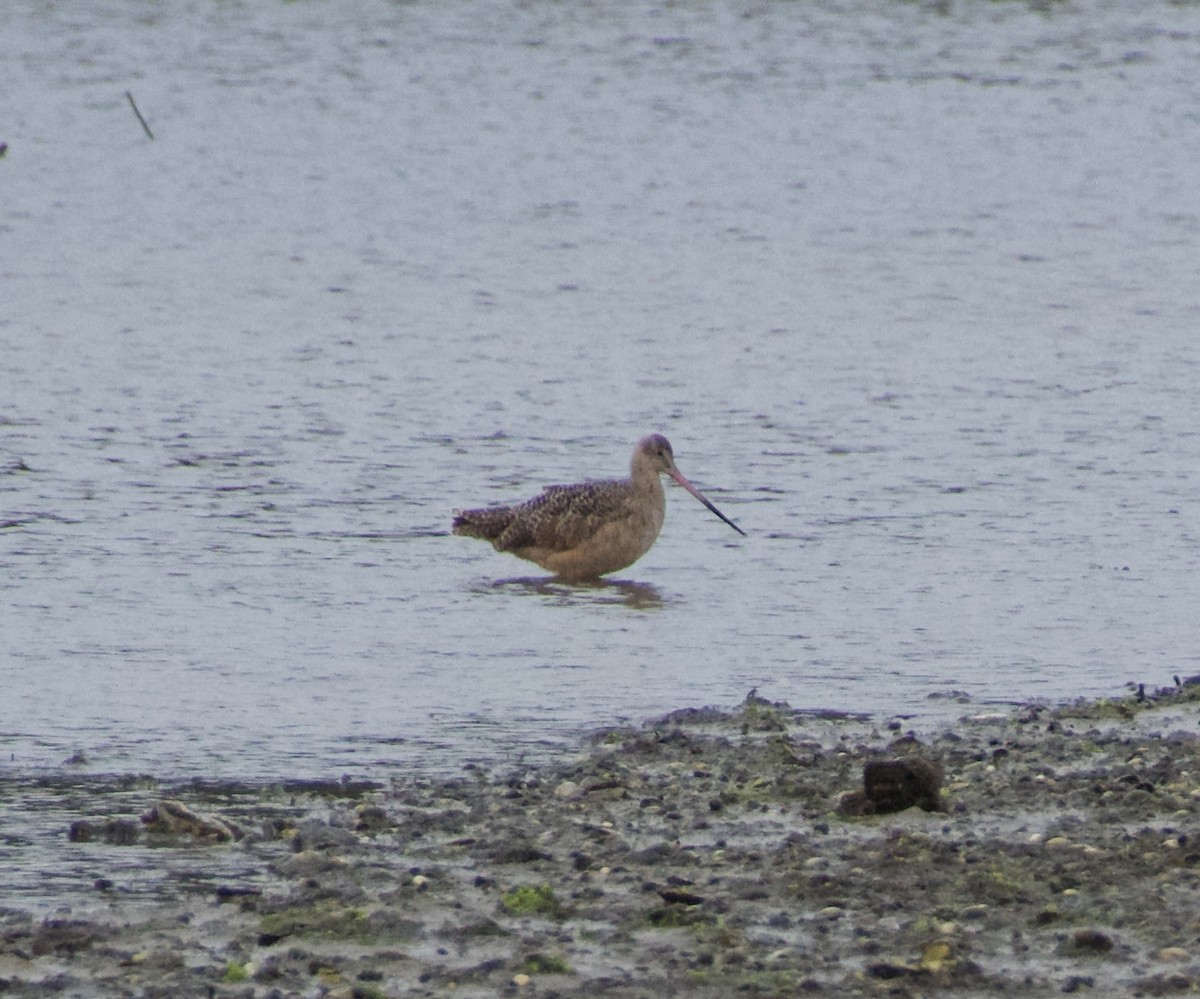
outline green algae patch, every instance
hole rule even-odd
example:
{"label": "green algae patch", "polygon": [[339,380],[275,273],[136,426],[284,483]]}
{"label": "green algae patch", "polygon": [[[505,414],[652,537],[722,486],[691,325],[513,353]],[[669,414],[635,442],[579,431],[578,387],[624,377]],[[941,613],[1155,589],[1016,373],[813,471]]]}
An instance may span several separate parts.
{"label": "green algae patch", "polygon": [[372,912],[356,907],[349,907],[334,901],[324,901],[313,904],[295,905],[264,915],[260,923],[259,943],[267,946],[291,936],[371,943],[411,938],[420,931],[422,924],[402,917],[393,911],[382,909]]}
{"label": "green algae patch", "polygon": [[704,911],[698,906],[688,906],[676,904],[669,904],[654,907],[645,916],[646,922],[657,929],[671,929],[713,923],[713,917]]}
{"label": "green algae patch", "polygon": [[1059,717],[1065,719],[1094,720],[1110,720],[1125,721],[1133,718],[1140,708],[1139,704],[1133,697],[1122,699],[1102,699],[1094,701],[1080,701],[1063,706],[1058,712]]}
{"label": "green algae patch", "polygon": [[322,902],[312,905],[302,905],[263,915],[260,926],[260,935],[272,942],[291,936],[317,936],[338,939],[360,939],[366,934],[368,926],[365,913],[362,909],[345,907],[335,902]]}
{"label": "green algae patch", "polygon": [[734,720],[739,723],[742,735],[752,732],[771,733],[788,731],[793,720],[792,712],[787,706],[770,702],[760,698],[747,698]]}
{"label": "green algae patch", "polygon": [[527,956],[518,968],[518,972],[530,975],[546,975],[551,974],[566,975],[573,974],[573,970],[566,960],[558,956],[534,953]]}
{"label": "green algae patch", "polygon": [[460,939],[476,939],[490,937],[505,937],[511,935],[510,931],[501,926],[492,919],[485,918],[459,927],[454,934]]}
{"label": "green algae patch", "polygon": [[508,914],[516,916],[543,916],[556,919],[564,918],[565,910],[549,884],[517,886],[504,893],[500,902],[501,908]]}
{"label": "green algae patch", "polygon": [[231,984],[242,983],[248,981],[250,977],[248,970],[243,964],[235,961],[229,961],[226,966],[225,971],[221,979],[222,983]]}

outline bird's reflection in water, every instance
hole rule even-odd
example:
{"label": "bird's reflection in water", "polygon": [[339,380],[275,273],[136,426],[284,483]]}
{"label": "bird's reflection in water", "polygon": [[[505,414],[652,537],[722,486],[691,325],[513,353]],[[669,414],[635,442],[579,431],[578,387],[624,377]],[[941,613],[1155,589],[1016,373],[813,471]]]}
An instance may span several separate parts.
{"label": "bird's reflection in water", "polygon": [[548,597],[563,605],[587,603],[600,604],[622,604],[634,610],[651,610],[661,608],[666,602],[659,588],[651,584],[632,580],[602,579],[577,583],[567,583],[552,577],[525,577],[497,580],[491,583],[491,588],[497,590],[519,589],[543,597]]}

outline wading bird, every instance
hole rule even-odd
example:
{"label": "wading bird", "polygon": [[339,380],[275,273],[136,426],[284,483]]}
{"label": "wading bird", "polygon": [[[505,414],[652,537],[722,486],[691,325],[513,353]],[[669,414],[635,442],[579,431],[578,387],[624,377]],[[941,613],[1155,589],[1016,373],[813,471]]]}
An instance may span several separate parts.
{"label": "wading bird", "polygon": [[745,534],[677,470],[671,445],[664,436],[655,433],[640,440],[633,451],[629,478],[545,487],[541,495],[520,504],[454,512],[453,534],[488,539],[498,551],[507,552],[535,563],[568,583],[593,580],[631,565],[649,550],[660,532],[665,517],[665,495],[660,476],[666,473],[739,534]]}

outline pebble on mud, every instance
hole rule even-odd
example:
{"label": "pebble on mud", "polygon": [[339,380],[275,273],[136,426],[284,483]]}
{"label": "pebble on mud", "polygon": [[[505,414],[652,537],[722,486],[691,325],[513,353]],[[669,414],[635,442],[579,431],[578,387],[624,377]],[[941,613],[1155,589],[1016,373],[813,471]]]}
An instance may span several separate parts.
{"label": "pebble on mud", "polygon": [[1191,954],[1186,948],[1178,947],[1166,947],[1157,952],[1156,957],[1159,961],[1168,962],[1185,962],[1190,960]]}
{"label": "pebble on mud", "polygon": [[582,797],[583,791],[579,784],[571,780],[564,780],[556,786],[554,793],[557,798],[564,800],[573,800]]}

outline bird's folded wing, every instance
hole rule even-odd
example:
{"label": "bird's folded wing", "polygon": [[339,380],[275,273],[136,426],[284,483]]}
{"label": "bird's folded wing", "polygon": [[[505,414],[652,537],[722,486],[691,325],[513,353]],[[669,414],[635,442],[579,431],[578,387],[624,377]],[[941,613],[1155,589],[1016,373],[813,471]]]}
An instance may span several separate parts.
{"label": "bird's folded wing", "polygon": [[513,511],[517,514],[496,543],[496,547],[503,550],[531,547],[565,551],[585,542],[606,524],[627,518],[633,513],[624,501],[625,483],[617,481],[547,486],[542,494],[522,504]]}

